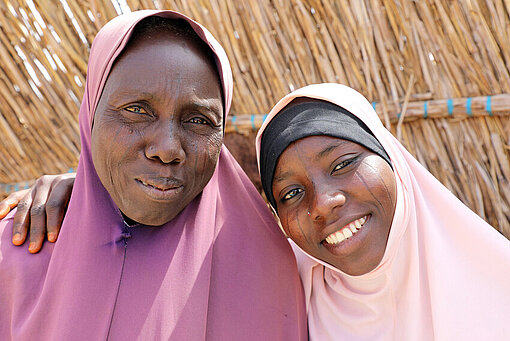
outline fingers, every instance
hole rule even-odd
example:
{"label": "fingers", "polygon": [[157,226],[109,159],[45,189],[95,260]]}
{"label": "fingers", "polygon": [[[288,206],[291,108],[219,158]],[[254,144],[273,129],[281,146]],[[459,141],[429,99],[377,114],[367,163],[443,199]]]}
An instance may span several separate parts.
{"label": "fingers", "polygon": [[56,241],[70,197],[76,174],[72,173],[58,175],[45,175],[38,179],[31,189],[14,193],[2,202],[7,208],[10,211],[10,205],[14,206],[19,205],[14,217],[13,226],[13,244],[17,245],[21,245],[25,242],[28,232],[30,236],[29,241],[29,252],[36,253],[41,250],[47,231],[48,231],[48,240],[52,242]]}
{"label": "fingers", "polygon": [[4,218],[11,210],[12,208],[16,207],[19,202],[30,190],[31,189],[27,189],[25,190],[17,191],[12,193],[6,198],[0,202],[0,219]]}
{"label": "fingers", "polygon": [[47,239],[51,242],[55,242],[59,233],[63,220],[65,212],[67,208],[73,187],[75,174],[67,174],[61,176],[53,181],[53,184],[51,190],[46,206],[47,232]]}
{"label": "fingers", "polygon": [[55,177],[53,176],[43,176],[36,181],[36,185],[34,191],[32,205],[30,209],[30,222],[29,253],[36,253],[40,251],[46,234],[46,204],[52,187],[52,183]]}
{"label": "fingers", "polygon": [[33,197],[33,189],[25,190],[25,195],[18,201],[17,206],[17,210],[14,216],[13,221],[13,237],[12,241],[14,245],[22,245],[26,238],[28,230],[28,225],[30,221],[30,217],[29,212],[32,202]]}

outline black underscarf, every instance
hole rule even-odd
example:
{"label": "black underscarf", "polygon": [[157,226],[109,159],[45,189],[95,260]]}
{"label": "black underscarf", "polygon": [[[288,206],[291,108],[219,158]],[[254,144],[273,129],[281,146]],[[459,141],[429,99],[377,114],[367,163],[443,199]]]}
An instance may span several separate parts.
{"label": "black underscarf", "polygon": [[324,135],[344,139],[361,145],[380,156],[392,167],[390,159],[383,147],[370,130],[361,120],[346,110],[330,102],[313,100],[315,101],[300,103],[284,109],[275,116],[263,132],[261,140],[260,163],[261,182],[267,198],[271,205],[276,209],[276,203],[272,191],[272,185],[278,159],[285,149],[293,142],[309,136],[319,136]]}

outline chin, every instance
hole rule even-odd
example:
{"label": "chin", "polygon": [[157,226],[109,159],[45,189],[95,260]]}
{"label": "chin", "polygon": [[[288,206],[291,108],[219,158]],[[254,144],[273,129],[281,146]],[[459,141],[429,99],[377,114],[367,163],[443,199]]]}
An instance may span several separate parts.
{"label": "chin", "polygon": [[161,215],[156,216],[158,217],[153,216],[147,217],[148,216],[142,217],[136,221],[144,225],[151,226],[161,226],[174,219],[176,215],[169,216],[165,217]]}
{"label": "chin", "polygon": [[166,205],[164,209],[158,211],[166,214],[160,213],[153,213],[149,215],[147,211],[126,213],[124,212],[129,212],[129,210],[120,210],[123,212],[124,216],[128,218],[132,222],[126,221],[129,225],[134,224],[140,224],[150,226],[160,226],[165,224],[170,221],[176,217],[178,213],[171,215],[168,214],[168,205]]}

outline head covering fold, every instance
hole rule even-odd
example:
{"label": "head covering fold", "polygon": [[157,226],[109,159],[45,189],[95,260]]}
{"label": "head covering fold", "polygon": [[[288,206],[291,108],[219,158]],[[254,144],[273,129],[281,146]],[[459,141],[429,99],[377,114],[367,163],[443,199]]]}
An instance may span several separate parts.
{"label": "head covering fold", "polygon": [[232,75],[224,50],[205,28],[181,14],[170,11],[139,11],[114,18],[98,34],[91,48],[86,86],[79,116],[82,149],[74,188],[58,241],[54,244],[46,243],[38,255],[30,255],[25,248],[14,247],[11,242],[13,212],[0,223],[0,333],[3,339],[22,340],[135,340],[306,340],[307,334],[303,295],[292,251],[258,193],[227,149],[222,147],[216,170],[204,190],[173,220],[160,227],[127,227],[118,209],[98,178],[93,165],[90,148],[91,124],[96,106],[112,65],[127,43],[135,25],[143,18],[155,15],[172,19],[185,19],[214,53],[223,88],[225,115],[229,111],[232,95]]}
{"label": "head covering fold", "polygon": [[292,242],[306,296],[310,340],[510,340],[510,290],[510,242],[463,204],[421,165],[382,124],[369,102],[355,90],[339,84],[316,84],[299,89],[281,99],[271,111],[257,135],[257,154],[260,166],[261,139],[266,128],[285,106],[294,99],[303,97],[328,101],[341,107],[358,117],[373,133],[391,159],[397,186],[397,200],[395,213],[385,253],[381,262],[373,271],[360,276],[351,276],[307,254]]}

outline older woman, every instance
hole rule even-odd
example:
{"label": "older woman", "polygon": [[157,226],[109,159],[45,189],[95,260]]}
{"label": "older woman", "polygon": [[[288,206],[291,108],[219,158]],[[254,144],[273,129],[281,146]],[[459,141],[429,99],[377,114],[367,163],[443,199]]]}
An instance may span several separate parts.
{"label": "older woman", "polygon": [[284,97],[272,110],[257,136],[257,148],[262,183],[268,199],[280,218],[283,229],[292,241],[306,297],[310,340],[510,340],[510,242],[465,206],[412,157],[382,124],[369,102],[353,89],[337,84],[320,84],[302,88]]}
{"label": "older woman", "polygon": [[206,29],[182,15],[171,11],[141,11],[115,18],[99,32],[91,49],[85,93],[79,115],[82,148],[75,184],[58,242],[46,245],[38,255],[32,255],[11,245],[12,213],[0,222],[0,334],[4,339],[83,340],[171,339],[176,340],[302,340],[307,338],[303,295],[291,250],[255,189],[222,143],[224,121],[230,105],[232,89],[230,68],[223,50]]}

